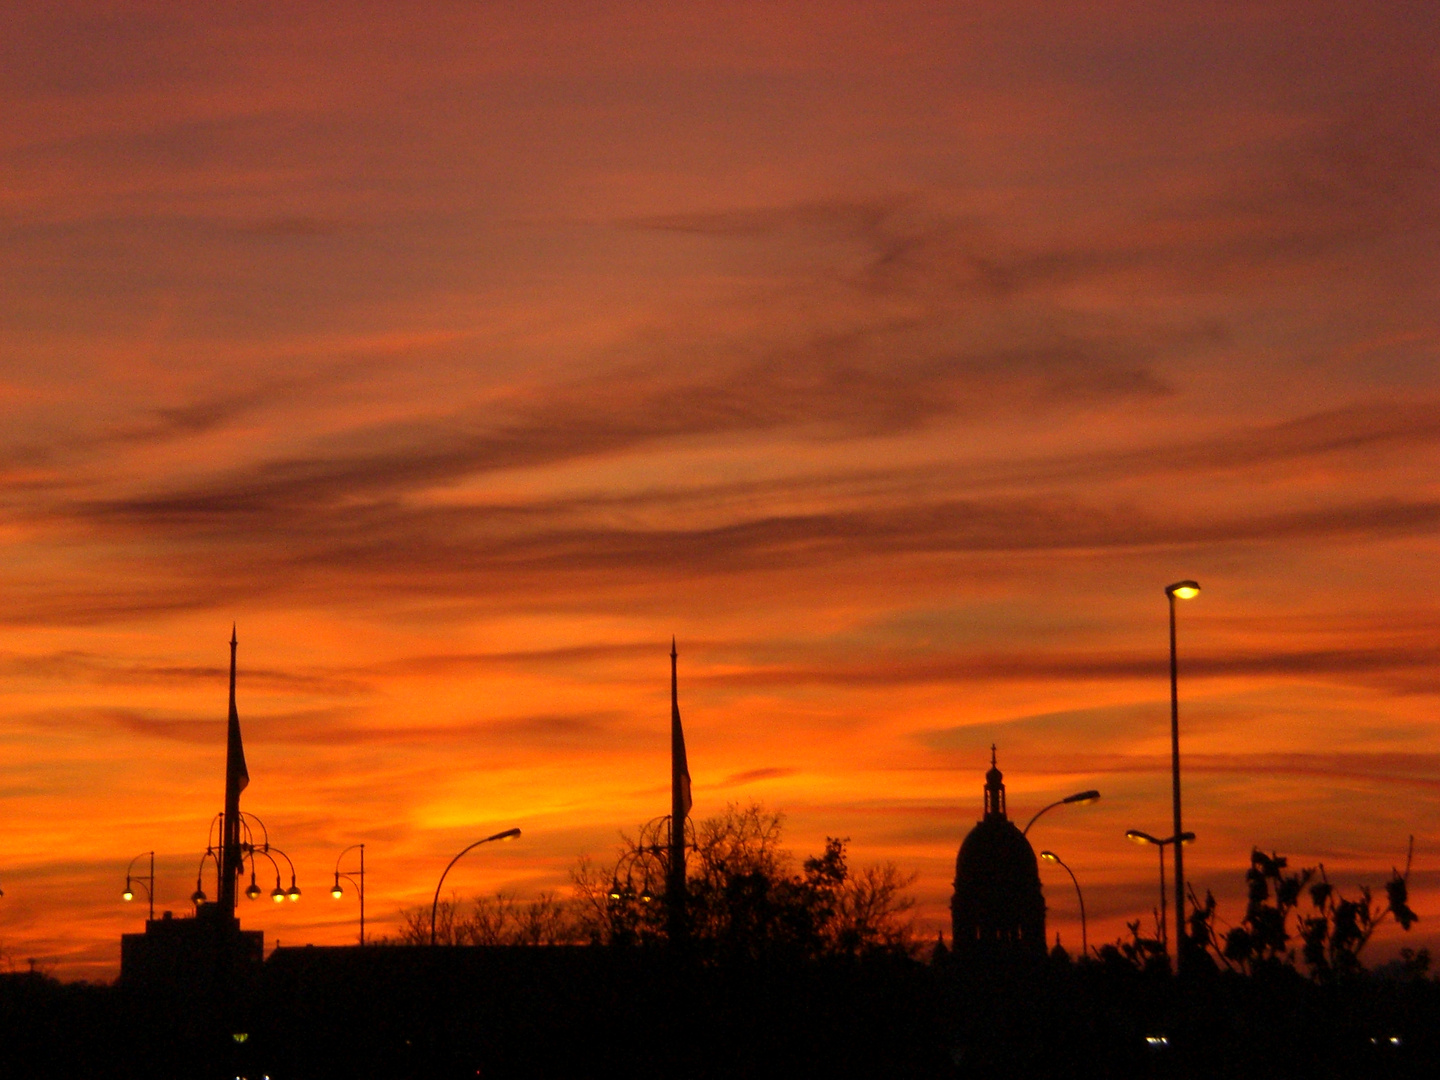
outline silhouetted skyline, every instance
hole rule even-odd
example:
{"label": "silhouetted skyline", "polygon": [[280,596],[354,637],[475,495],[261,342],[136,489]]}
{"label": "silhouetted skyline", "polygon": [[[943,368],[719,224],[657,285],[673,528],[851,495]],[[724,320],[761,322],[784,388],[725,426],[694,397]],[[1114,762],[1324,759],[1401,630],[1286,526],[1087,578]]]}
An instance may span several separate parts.
{"label": "silhouetted skyline", "polygon": [[[239,620],[247,792],[298,867],[303,901],[239,906],[268,944],[354,940],[357,908],[325,894],[340,850],[366,843],[368,933],[392,933],[399,910],[428,901],[443,863],[472,839],[518,824],[526,837],[455,867],[459,895],[565,889],[576,856],[611,853],[618,832],[666,813],[671,787],[665,652],[680,637],[686,747],[697,819],[755,799],[785,814],[796,851],[848,835],[852,860],[915,870],[922,927],[946,927],[956,846],[982,812],[976,778],[999,741],[1013,819],[1090,786],[1105,799],[1038,821],[1029,841],[1062,857],[1084,887],[1091,944],[1112,941],[1157,902],[1155,854],[1125,841],[1126,828],[1170,834],[1165,584],[1193,576],[1206,590],[1179,614],[1187,877],[1235,911],[1251,847],[1326,866],[1339,882],[1380,882],[1415,835],[1414,907],[1440,912],[1436,476],[1440,458],[1435,25],[1432,5],[1107,6],[922,3],[590,6],[563,13],[440,1],[413,9],[179,5],[126,13],[19,0],[0,13],[0,485],[0,953],[72,977],[110,978],[144,911],[118,899],[129,859],[156,851],[156,910],[186,911],[226,741],[224,628]],[[1047,929],[1075,947],[1080,922],[1047,880]],[[1438,946],[1426,918],[1404,943]]]}

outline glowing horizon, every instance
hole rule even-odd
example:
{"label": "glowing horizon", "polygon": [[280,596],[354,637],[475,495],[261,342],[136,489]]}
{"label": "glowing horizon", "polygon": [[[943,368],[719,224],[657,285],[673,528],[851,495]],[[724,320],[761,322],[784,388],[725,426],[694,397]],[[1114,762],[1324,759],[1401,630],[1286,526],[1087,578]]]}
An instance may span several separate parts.
{"label": "glowing horizon", "polygon": [[[1030,840],[1062,857],[1084,887],[1091,944],[1112,941],[1158,902],[1156,854],[1124,839],[1127,828],[1169,836],[1168,585],[1193,578],[1204,590],[1178,607],[1187,876],[1237,921],[1251,846],[1378,887],[1414,844],[1412,933],[1382,932],[1369,960],[1440,941],[1437,535],[1440,507],[1436,22],[1422,5],[1247,8],[907,3],[580,5],[546,18],[521,5],[435,2],[416,14],[361,4],[343,21],[322,7],[13,4],[0,15],[0,410],[0,545],[0,961],[72,977],[113,978],[121,932],[140,930],[143,899],[119,900],[130,856],[156,849],[157,911],[187,912],[207,822],[222,800],[229,627],[239,622],[239,709],[251,779],[243,800],[298,865],[301,902],[239,904],[268,945],[353,941],[356,903],[327,895],[339,850],[366,842],[368,935],[389,933],[461,846],[509,826],[524,837],[468,855],[449,880],[460,895],[566,889],[569,866],[668,808],[669,641],[675,634],[696,818],[754,799],[787,815],[787,846],[802,856],[847,836],[854,864],[891,860],[915,874],[922,936],[948,929],[949,883],[997,742],[1013,821],[1084,788],[1104,797],[1047,813]],[[1068,876],[1042,865],[1051,928],[1074,950],[1081,936]]]}

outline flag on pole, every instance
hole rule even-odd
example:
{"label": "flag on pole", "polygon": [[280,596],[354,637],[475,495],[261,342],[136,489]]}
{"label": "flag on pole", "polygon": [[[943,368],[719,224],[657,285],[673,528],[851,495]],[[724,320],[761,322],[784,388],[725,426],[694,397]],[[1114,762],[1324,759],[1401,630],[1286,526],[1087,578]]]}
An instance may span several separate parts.
{"label": "flag on pole", "polygon": [[682,819],[689,814],[692,805],[691,784],[683,732],[678,704],[677,653],[674,639],[672,638],[672,810],[676,817]]}
{"label": "flag on pole", "polygon": [[[236,653],[237,637],[232,627],[232,644],[226,771],[227,802],[232,786],[236,796],[248,786],[249,778],[242,742],[236,700]],[[227,806],[227,810],[233,812],[235,808]]]}

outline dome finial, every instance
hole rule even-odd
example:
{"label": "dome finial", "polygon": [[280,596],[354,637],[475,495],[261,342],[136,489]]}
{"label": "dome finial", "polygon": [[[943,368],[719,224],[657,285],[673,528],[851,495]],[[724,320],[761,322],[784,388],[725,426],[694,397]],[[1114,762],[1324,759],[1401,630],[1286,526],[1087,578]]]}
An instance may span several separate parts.
{"label": "dome finial", "polygon": [[985,817],[989,818],[994,816],[1005,817],[1005,792],[1002,772],[998,769],[997,758],[997,747],[992,743],[992,764],[986,775],[985,798]]}

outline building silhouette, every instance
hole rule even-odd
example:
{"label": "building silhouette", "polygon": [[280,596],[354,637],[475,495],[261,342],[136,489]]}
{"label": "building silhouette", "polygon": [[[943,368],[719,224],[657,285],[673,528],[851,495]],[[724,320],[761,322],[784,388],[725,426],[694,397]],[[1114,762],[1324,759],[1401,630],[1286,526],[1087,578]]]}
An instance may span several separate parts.
{"label": "building silhouette", "polygon": [[1007,818],[1003,777],[992,745],[992,760],[984,790],[984,816],[964,839],[958,853],[952,901],[952,941],[955,958],[1000,959],[1021,954],[1043,955],[1046,949],[1045,906],[1035,852],[1020,829]]}

